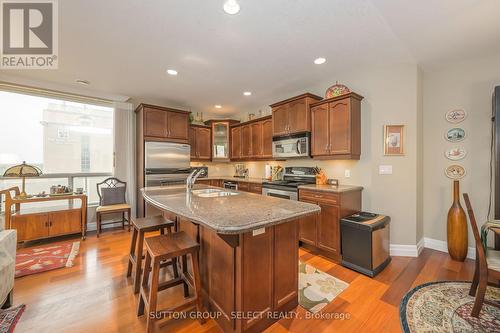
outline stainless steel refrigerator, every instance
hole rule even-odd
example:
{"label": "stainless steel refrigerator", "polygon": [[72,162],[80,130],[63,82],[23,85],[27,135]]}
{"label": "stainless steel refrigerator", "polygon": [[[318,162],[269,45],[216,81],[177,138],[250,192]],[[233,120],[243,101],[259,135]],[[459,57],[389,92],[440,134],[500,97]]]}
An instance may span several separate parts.
{"label": "stainless steel refrigerator", "polygon": [[[159,142],[145,142],[145,155],[144,178],[146,187],[155,186],[164,186],[178,184],[185,184],[188,176],[191,171],[190,162],[190,145],[186,144]],[[159,213],[159,211],[146,205],[146,216],[150,216]]]}

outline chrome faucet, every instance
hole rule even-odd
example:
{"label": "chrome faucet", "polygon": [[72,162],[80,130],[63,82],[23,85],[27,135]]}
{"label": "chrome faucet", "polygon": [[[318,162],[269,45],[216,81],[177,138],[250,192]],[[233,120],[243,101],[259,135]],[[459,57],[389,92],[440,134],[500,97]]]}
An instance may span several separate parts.
{"label": "chrome faucet", "polygon": [[186,182],[188,191],[189,190],[191,190],[198,177],[202,176],[205,174],[205,170],[203,169],[195,169],[195,170],[191,172],[191,173],[188,177]]}

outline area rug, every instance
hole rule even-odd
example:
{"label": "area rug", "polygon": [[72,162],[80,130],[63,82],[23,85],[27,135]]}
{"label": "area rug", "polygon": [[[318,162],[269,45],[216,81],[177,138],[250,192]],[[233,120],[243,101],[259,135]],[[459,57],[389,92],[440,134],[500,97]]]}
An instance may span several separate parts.
{"label": "area rug", "polygon": [[307,264],[299,262],[299,302],[300,306],[313,313],[318,312],[331,302],[338,295],[350,285],[343,281],[325,273]]}
{"label": "area rug", "polygon": [[[430,332],[500,332],[500,309],[494,307],[486,304],[483,305],[479,318],[475,318],[470,316],[474,301],[474,297],[468,295],[471,283],[463,281],[438,281],[424,284],[416,287],[407,293],[402,300],[400,307],[400,317],[402,328],[405,333]],[[500,288],[488,287],[486,294],[486,299],[495,302],[500,302]]]}
{"label": "area rug", "polygon": [[0,333],[10,333],[14,332],[14,329],[21,316],[25,309],[25,305],[19,305],[19,306],[8,308],[10,309],[0,310]]}
{"label": "area rug", "polygon": [[16,266],[15,277],[18,278],[23,276],[35,274],[47,271],[64,267],[69,267],[73,266],[73,261],[79,250],[80,242],[66,242],[60,244],[52,245],[48,245],[41,247],[29,248],[18,250],[16,257]]}

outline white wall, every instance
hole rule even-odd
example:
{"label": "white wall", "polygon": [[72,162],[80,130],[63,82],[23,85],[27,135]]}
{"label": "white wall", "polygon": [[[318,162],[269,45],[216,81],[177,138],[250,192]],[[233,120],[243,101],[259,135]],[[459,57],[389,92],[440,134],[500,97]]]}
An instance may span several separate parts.
{"label": "white wall", "polygon": [[[452,181],[444,176],[444,169],[453,163],[445,158],[444,151],[452,146],[459,145],[465,148],[468,153],[465,159],[457,163],[465,167],[467,174],[461,182],[461,192],[468,192],[479,224],[483,223],[487,218],[489,195],[489,168],[491,129],[492,95],[494,86],[500,84],[500,54],[491,56],[452,64],[438,71],[424,72],[424,122],[425,126],[424,145],[424,233],[425,237],[446,241],[446,221],[447,213],[452,201]],[[454,108],[464,108],[468,113],[468,118],[457,126],[467,130],[467,139],[457,144],[452,144],[444,139],[444,132],[453,125],[446,122],[444,116],[447,111]],[[473,246],[473,237],[469,227],[469,246]]]}

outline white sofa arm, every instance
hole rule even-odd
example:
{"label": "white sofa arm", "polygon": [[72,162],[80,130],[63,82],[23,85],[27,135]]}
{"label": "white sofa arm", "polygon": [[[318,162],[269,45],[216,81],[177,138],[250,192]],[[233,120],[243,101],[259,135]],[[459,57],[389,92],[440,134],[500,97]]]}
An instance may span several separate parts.
{"label": "white sofa arm", "polygon": [[17,230],[5,230],[0,232],[0,306],[2,305],[13,288],[14,284],[15,266],[16,252],[17,234]]}

